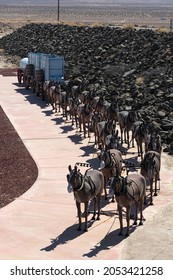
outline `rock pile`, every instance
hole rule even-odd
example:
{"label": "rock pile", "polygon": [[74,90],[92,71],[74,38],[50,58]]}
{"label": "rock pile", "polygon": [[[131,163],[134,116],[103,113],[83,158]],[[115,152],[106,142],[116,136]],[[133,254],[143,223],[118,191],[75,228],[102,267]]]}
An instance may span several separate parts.
{"label": "rock pile", "polygon": [[63,55],[65,59],[65,69],[68,70],[72,79],[76,78],[87,81],[90,87],[94,87],[99,90],[104,89],[106,95],[108,99],[113,95],[119,98],[120,108],[124,108],[132,106],[139,110],[141,115],[148,124],[151,130],[158,131],[162,138],[163,143],[170,144],[173,140],[173,33],[161,33],[147,29],[134,30],[130,29],[124,29],[100,26],[95,27],[87,26],[71,26],[60,24],[56,25],[48,24],[32,24],[23,27],[0,39],[0,48],[4,49],[6,54],[15,55],[22,57],[28,56],[28,52],[36,52],[53,53],[59,55]]}

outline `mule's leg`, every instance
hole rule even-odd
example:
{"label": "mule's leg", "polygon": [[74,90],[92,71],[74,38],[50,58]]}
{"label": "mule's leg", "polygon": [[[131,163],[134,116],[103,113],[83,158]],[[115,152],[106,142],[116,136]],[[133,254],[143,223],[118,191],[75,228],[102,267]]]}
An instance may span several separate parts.
{"label": "mule's leg", "polygon": [[155,175],[155,189],[154,196],[157,196],[157,182],[159,179],[159,173]]}
{"label": "mule's leg", "polygon": [[82,132],[82,121],[80,116],[78,117],[79,125],[79,132]]}
{"label": "mule's leg", "polygon": [[105,200],[107,200],[108,196],[107,198],[107,194],[106,181],[107,181],[105,175],[104,178],[104,188],[105,196]]}
{"label": "mule's leg", "polygon": [[90,122],[89,120],[87,124],[88,134],[88,138],[90,138]]}
{"label": "mule's leg", "polygon": [[113,195],[112,198],[111,202],[114,203],[115,201],[115,195]]}
{"label": "mule's leg", "polygon": [[72,123],[72,127],[74,124],[74,122],[73,111],[70,116],[70,117]]}
{"label": "mule's leg", "polygon": [[134,225],[137,225],[138,213],[138,203],[139,202],[135,201],[135,216]]}
{"label": "mule's leg", "polygon": [[86,138],[86,123],[84,119],[84,117],[82,118],[82,122],[83,128],[84,138]]}
{"label": "mule's leg", "polygon": [[66,118],[66,122],[68,119],[68,115],[67,102],[65,100],[64,110],[65,116],[64,117]]}
{"label": "mule's leg", "polygon": [[127,130],[126,132],[126,128],[124,128],[124,142],[127,143],[127,139],[126,134]]}
{"label": "mule's leg", "polygon": [[130,139],[129,134],[129,130],[127,128],[127,140],[128,148],[130,148],[130,142],[129,137]]}
{"label": "mule's leg", "polygon": [[78,126],[78,120],[76,112],[75,113],[75,119],[76,129]]}
{"label": "mule's leg", "polygon": [[120,127],[121,140],[121,146],[123,143],[123,129]]}
{"label": "mule's leg", "polygon": [[128,206],[126,208],[126,215],[127,229],[126,236],[125,234],[126,237],[129,236],[130,221],[130,216],[131,208],[132,207]]}
{"label": "mule's leg", "polygon": [[97,220],[100,220],[100,210],[101,200],[101,196],[102,198],[101,194],[98,194],[97,200],[98,210]]}
{"label": "mule's leg", "polygon": [[92,217],[92,220],[95,220],[96,210],[96,197],[94,197],[93,200],[94,209],[94,213]]}
{"label": "mule's leg", "polygon": [[141,155],[140,150],[140,144],[138,140],[136,140],[138,153],[138,157]]}
{"label": "mule's leg", "polygon": [[80,231],[81,229],[81,204],[77,201],[76,200],[77,212],[79,221],[79,225],[77,230]]}
{"label": "mule's leg", "polygon": [[54,101],[53,97],[54,99],[53,95],[54,94],[50,95],[50,103],[52,107],[52,110],[56,109],[54,107]]}
{"label": "mule's leg", "polygon": [[58,95],[58,100],[59,110],[59,114],[61,112],[62,102],[61,96],[61,92],[59,92]]}
{"label": "mule's leg", "polygon": [[57,94],[55,91],[54,96],[54,109],[56,114],[58,110],[57,111],[58,103],[57,97],[58,99]]}
{"label": "mule's leg", "polygon": [[153,205],[153,177],[150,181],[150,197],[151,195],[150,200],[150,205]]}
{"label": "mule's leg", "polygon": [[140,220],[139,225],[143,225],[143,210],[144,198],[142,197],[139,202],[140,214]]}
{"label": "mule's leg", "polygon": [[119,220],[120,224],[120,230],[119,235],[122,236],[123,234],[123,226],[122,213],[122,208],[118,203]]}
{"label": "mule's leg", "polygon": [[96,132],[94,132],[95,144],[96,146],[97,142],[97,137]]}
{"label": "mule's leg", "polygon": [[49,100],[50,102],[49,97],[49,89],[46,89],[46,96],[45,94],[46,98],[45,96],[46,105],[47,107],[50,103]]}
{"label": "mule's leg", "polygon": [[141,160],[143,160],[143,151],[142,142],[139,143],[140,150]]}
{"label": "mule's leg", "polygon": [[84,232],[87,232],[88,231],[87,226],[88,212],[88,202],[89,201],[85,202],[85,223]]}
{"label": "mule's leg", "polygon": [[131,139],[132,144],[132,148],[136,147],[135,146],[135,138],[133,132],[132,133],[132,141]]}
{"label": "mule's leg", "polygon": [[147,201],[147,198],[146,193],[143,200],[144,205],[146,205]]}

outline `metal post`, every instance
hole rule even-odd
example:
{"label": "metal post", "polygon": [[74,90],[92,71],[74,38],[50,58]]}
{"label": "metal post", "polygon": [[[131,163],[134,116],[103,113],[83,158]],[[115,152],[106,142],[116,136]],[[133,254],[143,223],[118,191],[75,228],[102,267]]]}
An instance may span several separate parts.
{"label": "metal post", "polygon": [[59,2],[61,1],[58,0],[57,7],[57,21],[59,21],[59,7],[60,9],[59,5],[60,7],[59,3],[60,4]]}

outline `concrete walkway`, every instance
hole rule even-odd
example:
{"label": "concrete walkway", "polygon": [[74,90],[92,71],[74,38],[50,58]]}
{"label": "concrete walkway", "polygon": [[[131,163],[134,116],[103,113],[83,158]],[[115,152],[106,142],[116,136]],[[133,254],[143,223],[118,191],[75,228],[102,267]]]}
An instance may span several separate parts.
{"label": "concrete walkway", "polygon": [[91,162],[96,168],[98,163],[93,145],[93,139],[83,139],[76,129],[71,127],[70,123],[65,123],[60,114],[56,115],[51,111],[51,107],[46,107],[43,101],[30,91],[18,86],[16,82],[16,77],[4,77],[0,76],[0,104],[17,131],[22,140],[38,166],[39,172],[38,180],[35,183],[27,192],[10,204],[0,210],[0,259],[23,260],[44,260],[48,259],[63,260],[105,260],[128,259],[173,259],[173,158],[165,154],[162,154],[161,190],[158,196],[154,198],[154,206],[149,206],[144,210],[144,214],[146,221],[142,227],[131,227],[131,236],[126,239],[118,236],[119,226],[118,216],[116,214],[116,204],[103,202],[101,220],[93,222],[87,233],[80,233],[76,230],[78,221],[76,214],[76,208],[73,196],[67,192],[67,185],[66,176],[69,164],[73,165],[77,162]]}

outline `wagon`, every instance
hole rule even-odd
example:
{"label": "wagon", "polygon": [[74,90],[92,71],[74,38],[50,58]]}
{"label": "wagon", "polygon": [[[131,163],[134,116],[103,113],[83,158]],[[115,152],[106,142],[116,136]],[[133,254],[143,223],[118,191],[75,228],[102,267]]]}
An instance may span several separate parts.
{"label": "wagon", "polygon": [[41,95],[43,99],[43,85],[44,81],[46,81],[51,80],[56,82],[63,83],[64,79],[64,57],[62,56],[58,56],[54,54],[37,53],[31,52],[28,55],[29,63],[33,64],[35,69],[34,79],[33,84],[33,90],[37,95]]}
{"label": "wagon", "polygon": [[30,89],[29,88],[38,95],[41,95],[43,99],[43,85],[44,81],[48,81],[49,80],[61,83],[65,82],[64,81],[64,57],[62,56],[58,56],[54,54],[48,54],[36,52],[37,53],[31,52],[29,53],[28,54],[28,58],[25,58],[21,59],[20,63],[20,67],[19,67],[17,72],[18,82],[21,83],[23,82],[26,89]]}
{"label": "wagon", "polygon": [[32,64],[27,64],[24,70],[23,77],[23,82],[26,89],[29,89],[32,85],[34,77],[34,65]]}

